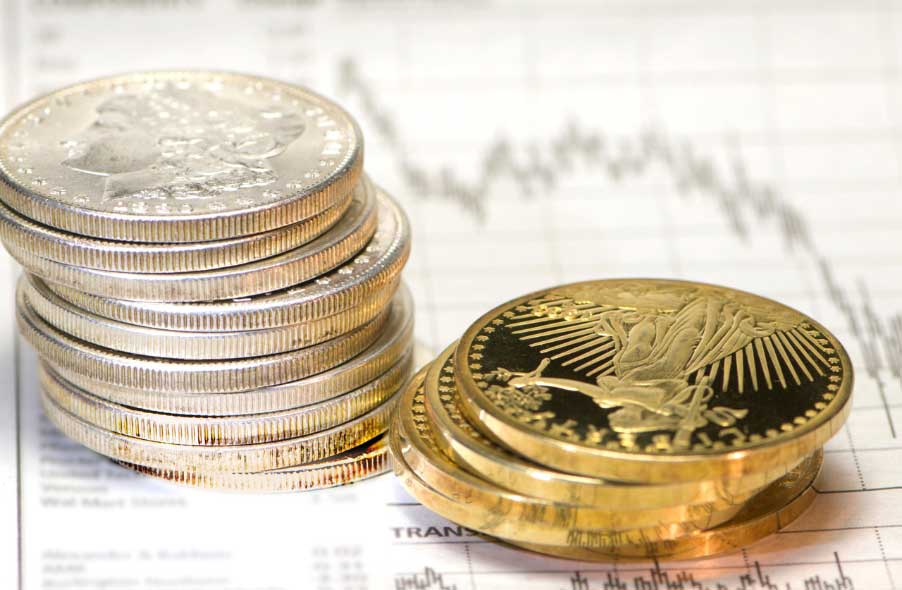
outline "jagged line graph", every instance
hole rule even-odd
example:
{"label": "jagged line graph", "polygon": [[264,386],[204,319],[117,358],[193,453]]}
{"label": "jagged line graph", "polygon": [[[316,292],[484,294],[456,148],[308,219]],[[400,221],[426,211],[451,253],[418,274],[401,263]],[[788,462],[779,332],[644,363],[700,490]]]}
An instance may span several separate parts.
{"label": "jagged line graph", "polygon": [[417,573],[407,576],[397,576],[395,579],[395,590],[457,590],[457,586],[452,584],[444,584],[443,576],[431,568],[425,567],[422,573]]}
{"label": "jagged line graph", "polygon": [[[787,248],[807,255],[813,263],[822,287],[849,327],[862,352],[864,374],[875,382],[892,439],[897,435],[888,397],[891,383],[895,394],[902,395],[902,313],[896,310],[882,315],[875,309],[866,285],[859,282],[854,301],[848,287],[838,281],[828,260],[815,242],[803,213],[786,200],[772,185],[754,181],[741,154],[732,149],[729,165],[717,166],[713,158],[699,153],[692,145],[657,130],[647,130],[634,137],[612,137],[599,130],[587,130],[575,121],[568,122],[542,145],[528,145],[518,149],[509,139],[499,139],[486,148],[482,162],[473,168],[472,181],[447,166],[432,170],[412,159],[403,147],[403,139],[392,113],[384,107],[354,61],[346,58],[339,63],[338,90],[354,100],[375,131],[390,149],[412,194],[420,196],[428,195],[455,203],[479,219],[483,219],[493,186],[501,179],[517,184],[524,199],[547,193],[559,184],[562,172],[569,172],[579,166],[586,171],[600,171],[615,182],[640,175],[652,168],[658,168],[670,175],[679,193],[684,196],[694,195],[712,200],[733,230],[743,239],[749,240],[753,231],[749,219],[774,224]],[[890,375],[889,383],[882,377],[885,371]]]}
{"label": "jagged line graph", "polygon": [[[589,572],[582,570],[571,572],[561,572],[561,576],[569,576],[566,587],[559,587],[555,590],[841,590],[855,590],[854,582],[845,572],[838,553],[833,552],[835,572],[829,575],[812,575],[801,580],[801,586],[794,586],[790,583],[780,584],[776,582],[761,563],[756,561],[749,564],[746,572],[736,575],[734,581],[710,583],[699,581],[696,575],[687,571],[669,571],[656,562],[647,570],[612,570]],[[427,566],[422,572],[395,576],[395,590],[457,590],[456,586],[447,582],[442,574]]]}

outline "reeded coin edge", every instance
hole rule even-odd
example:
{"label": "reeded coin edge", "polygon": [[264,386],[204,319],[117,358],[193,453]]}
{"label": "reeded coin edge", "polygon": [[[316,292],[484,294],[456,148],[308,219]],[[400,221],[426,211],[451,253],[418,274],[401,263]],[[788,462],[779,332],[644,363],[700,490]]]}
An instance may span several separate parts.
{"label": "reeded coin edge", "polygon": [[397,398],[391,398],[366,414],[339,426],[313,434],[275,442],[219,447],[190,446],[148,441],[111,432],[91,425],[63,409],[42,391],[41,399],[47,418],[69,438],[92,450],[115,460],[153,468],[170,469],[189,473],[201,472],[252,473],[296,466],[324,460],[347,451],[385,432]]}
{"label": "reeded coin edge", "polygon": [[303,466],[249,474],[239,473],[196,473],[148,467],[120,462],[122,466],[142,474],[186,486],[238,492],[282,492],[309,491],[353,484],[391,471],[392,465],[391,457],[384,435],[380,435],[376,442],[365,446],[362,450],[354,449],[332,459]]}
{"label": "reeded coin edge", "polygon": [[80,387],[94,392],[108,400],[135,408],[163,413],[220,416],[273,412],[325,401],[361,387],[389,371],[409,371],[413,362],[413,313],[411,308],[400,318],[393,318],[373,345],[348,361],[331,369],[303,379],[272,386],[237,392],[183,393],[165,392],[125,387],[100,381],[58,365],[44,357],[40,361],[49,365],[68,381]]}
{"label": "reeded coin edge", "polygon": [[247,358],[277,354],[319,344],[347,333],[371,321],[384,309],[387,302],[381,307],[365,305],[343,311],[331,316],[302,323],[252,331],[218,332],[175,331],[136,326],[102,317],[78,308],[57,295],[38,278],[26,274],[19,278],[19,288],[23,289],[30,306],[38,316],[54,328],[75,338],[100,347],[131,354],[185,360],[206,360]]}
{"label": "reeded coin edge", "polygon": [[277,256],[229,268],[192,273],[154,274],[102,271],[58,263],[8,243],[7,250],[24,268],[45,280],[104,297],[127,299],[138,301],[187,302],[237,298],[276,291],[316,278],[334,269],[353,257],[365,247],[377,229],[379,203],[370,189],[360,211],[346,214],[336,225],[313,241]]}
{"label": "reeded coin edge", "polygon": [[[372,244],[372,240],[362,252],[344,265],[315,280],[318,294],[264,301],[250,297],[244,300],[203,303],[144,303],[104,297],[86,293],[53,283],[47,283],[48,287],[70,303],[104,317],[142,326],[165,329],[201,331],[231,331],[263,329],[297,323],[331,315],[358,305],[387,290],[393,290],[410,255],[410,223],[397,203],[383,191],[379,193],[390,214],[379,218],[377,233],[382,231],[385,220],[390,217],[395,226],[392,238],[382,253],[371,262],[362,262]],[[364,270],[356,270],[363,264],[370,264]]]}
{"label": "reeded coin edge", "polygon": [[0,240],[24,251],[39,252],[42,257],[62,264],[116,272],[152,274],[207,271],[249,263],[280,254],[313,240],[335,225],[351,204],[352,197],[348,195],[329,208],[309,218],[290,225],[243,237],[196,243],[159,243],[119,242],[79,236],[41,225],[17,214],[0,203]]}
{"label": "reeded coin edge", "polygon": [[87,423],[108,431],[145,440],[182,445],[213,446],[251,445],[305,436],[343,424],[368,412],[396,393],[408,376],[404,372],[390,371],[364,386],[346,394],[321,403],[272,413],[223,417],[205,417],[163,414],[144,411],[105,400],[68,382],[42,366],[39,377],[41,388],[58,406]]}
{"label": "reeded coin edge", "polygon": [[85,343],[53,328],[33,312],[24,294],[20,289],[17,299],[17,320],[21,334],[34,346],[37,351],[57,365],[111,384],[160,392],[209,393],[244,391],[293,381],[325,371],[341,364],[369,347],[377,338],[391,313],[403,313],[411,306],[409,293],[403,292],[399,294],[389,310],[381,313],[372,321],[344,335],[314,346],[285,353],[249,359],[222,360],[205,362],[158,359],[124,354]]}

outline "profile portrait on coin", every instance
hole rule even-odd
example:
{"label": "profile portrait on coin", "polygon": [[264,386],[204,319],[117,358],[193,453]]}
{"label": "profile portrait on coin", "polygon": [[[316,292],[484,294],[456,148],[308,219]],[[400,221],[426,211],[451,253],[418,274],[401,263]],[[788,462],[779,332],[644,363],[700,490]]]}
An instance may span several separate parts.
{"label": "profile portrait on coin", "polygon": [[62,164],[72,170],[105,177],[102,199],[106,201],[121,199],[190,201],[207,199],[244,188],[265,186],[277,180],[277,174],[267,161],[279,155],[304,133],[306,127],[303,113],[286,105],[278,108],[254,108],[195,85],[185,87],[173,82],[165,82],[145,92],[114,95],[96,105],[94,121],[86,128],[61,143],[68,155]]}

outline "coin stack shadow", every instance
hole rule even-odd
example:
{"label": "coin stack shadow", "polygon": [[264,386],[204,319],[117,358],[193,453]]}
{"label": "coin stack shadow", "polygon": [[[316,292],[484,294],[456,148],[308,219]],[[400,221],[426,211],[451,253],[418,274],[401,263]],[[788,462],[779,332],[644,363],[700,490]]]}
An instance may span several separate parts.
{"label": "coin stack shadow", "polygon": [[514,546],[559,557],[587,560],[619,558],[695,558],[735,551],[794,522],[817,497],[813,484],[823,462],[822,445],[841,428],[850,408],[852,368],[842,345],[824,328],[798,312],[770,300],[723,287],[668,280],[624,279],[591,281],[551,288],[507,302],[478,319],[463,336],[413,377],[401,397],[389,435],[396,471],[406,489],[422,504],[453,521]]}
{"label": "coin stack shadow", "polygon": [[[412,371],[413,303],[399,276],[410,252],[410,228],[402,209],[362,172],[362,136],[350,116],[330,101],[303,88],[252,76],[197,72],[158,72],[120,76],[60,89],[13,112],[0,127],[0,236],[11,255],[26,269],[16,288],[19,331],[39,354],[42,403],[48,418],[70,438],[139,472],[195,486],[254,491],[291,491],[350,483],[391,469],[385,432],[398,392]],[[149,148],[151,165],[134,159]],[[133,144],[143,132],[151,147]]]}

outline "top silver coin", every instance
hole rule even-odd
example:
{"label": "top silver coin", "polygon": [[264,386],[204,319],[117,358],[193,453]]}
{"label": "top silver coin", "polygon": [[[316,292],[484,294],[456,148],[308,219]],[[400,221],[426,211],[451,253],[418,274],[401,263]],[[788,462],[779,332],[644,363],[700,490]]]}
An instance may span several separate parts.
{"label": "top silver coin", "polygon": [[248,235],[295,223],[327,209],[349,193],[358,180],[362,166],[362,136],[354,120],[337,105],[307,89],[259,77],[215,72],[144,72],[102,79],[70,86],[37,99],[13,112],[0,125],[0,198],[12,208],[35,221],[78,234],[116,240],[151,242],[196,242]]}

